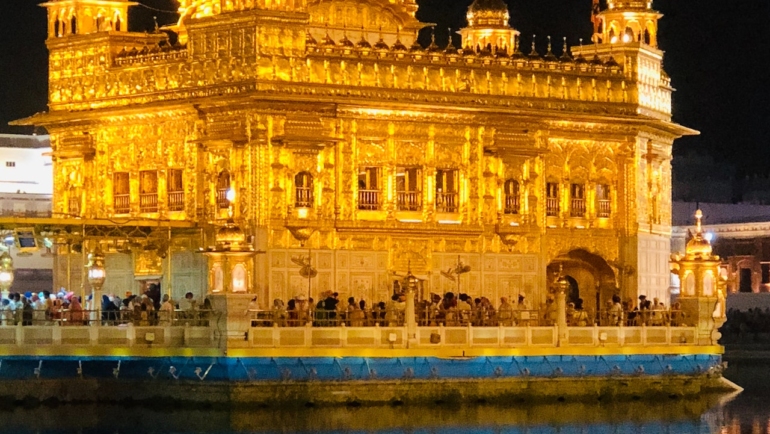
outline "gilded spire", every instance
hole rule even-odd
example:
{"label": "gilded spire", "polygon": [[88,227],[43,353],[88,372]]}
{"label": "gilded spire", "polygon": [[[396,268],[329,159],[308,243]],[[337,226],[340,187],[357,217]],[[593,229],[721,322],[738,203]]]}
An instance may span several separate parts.
{"label": "gilded spire", "polygon": [[703,213],[699,208],[695,213],[696,225],[696,229],[691,240],[689,240],[686,246],[686,257],[690,259],[711,259],[712,247],[709,241],[703,233],[702,223]]}

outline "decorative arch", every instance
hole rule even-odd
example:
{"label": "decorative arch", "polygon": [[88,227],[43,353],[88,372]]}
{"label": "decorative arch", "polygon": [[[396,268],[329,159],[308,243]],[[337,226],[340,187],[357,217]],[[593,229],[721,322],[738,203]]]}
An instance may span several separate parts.
{"label": "decorative arch", "polygon": [[515,179],[507,179],[503,185],[504,203],[504,214],[511,215],[515,215],[520,213],[521,194],[519,181]]}
{"label": "decorative arch", "polygon": [[580,295],[586,308],[591,310],[598,311],[604,303],[617,293],[617,280],[615,270],[604,257],[583,248],[576,248],[555,257],[546,268],[548,282],[553,282],[558,277],[560,270],[570,283],[572,293]]}

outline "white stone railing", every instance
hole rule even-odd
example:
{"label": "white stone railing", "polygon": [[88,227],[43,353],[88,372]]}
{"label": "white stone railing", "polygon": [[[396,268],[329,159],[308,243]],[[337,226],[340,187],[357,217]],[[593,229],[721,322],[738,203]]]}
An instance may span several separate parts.
{"label": "white stone railing", "polygon": [[157,347],[216,347],[219,343],[215,334],[216,327],[209,327],[189,326],[185,327],[135,326],[131,325],[121,326],[61,326],[57,325],[35,326],[17,326],[0,326],[0,346],[98,346],[129,347],[137,345]]}
{"label": "white stone railing", "polygon": [[[417,327],[413,344],[408,345],[408,327],[318,327],[306,326],[302,327],[256,327],[248,329],[248,341],[239,343],[238,347],[263,348],[452,348],[522,348],[531,347],[550,348],[570,346],[575,347],[627,347],[695,345],[696,329],[689,327],[568,327],[565,341],[559,342],[558,327],[445,327],[441,326]],[[225,339],[212,323],[212,327],[190,326],[183,327],[139,326],[128,325],[115,327],[97,326],[0,326],[0,346],[12,347],[45,346],[112,347],[162,347],[215,348],[225,344]]]}
{"label": "white stone railing", "polygon": [[[696,329],[691,327],[571,327],[567,329],[566,342],[558,342],[558,327],[452,327],[432,326],[416,328],[415,344],[419,347],[482,347],[497,348],[579,346],[648,346],[695,345]],[[324,328],[308,327],[259,327],[250,329],[248,335],[249,346],[257,348],[339,347],[407,348],[407,327],[336,327]]]}

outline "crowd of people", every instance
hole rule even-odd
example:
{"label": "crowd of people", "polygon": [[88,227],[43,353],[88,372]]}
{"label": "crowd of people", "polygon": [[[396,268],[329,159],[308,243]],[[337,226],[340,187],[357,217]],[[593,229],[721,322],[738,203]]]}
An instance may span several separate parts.
{"label": "crowd of people", "polygon": [[760,309],[762,308],[751,308],[745,311],[729,309],[726,314],[727,320],[723,326],[721,331],[725,338],[733,340],[736,339],[741,340],[749,338],[753,340],[757,340],[761,337],[766,340],[770,334],[770,308]]}
{"label": "crowd of people", "polygon": [[123,299],[114,294],[103,294],[98,306],[90,294],[84,302],[76,293],[61,288],[58,292],[43,291],[38,293],[11,293],[0,302],[0,325],[5,326],[59,325],[80,326],[98,323],[103,325],[170,326],[178,322],[187,323],[193,322],[193,325],[207,325],[212,311],[211,299],[206,298],[199,304],[189,292],[177,303],[167,294],[162,296],[158,285],[152,284],[143,294],[137,295],[127,293]]}
{"label": "crowd of people", "polygon": [[[351,327],[380,325],[397,326],[405,324],[406,299],[404,294],[394,294],[388,302],[381,301],[369,306],[365,300],[349,297],[346,304],[340,301],[338,292],[327,291],[320,294],[319,301],[300,295],[285,303],[280,299],[275,299],[271,311],[260,311],[256,306],[256,300],[252,312],[252,325],[304,326],[309,323],[319,327],[340,325],[344,324]],[[487,296],[474,298],[462,293],[457,296],[452,291],[443,295],[431,294],[429,299],[416,302],[415,313],[418,325],[425,326],[439,325],[452,326],[555,326],[558,320],[558,310],[555,297],[550,294],[538,308],[532,307],[524,294],[519,294],[513,303],[508,297],[502,297],[496,306]],[[673,309],[668,309],[657,298],[649,302],[643,294],[637,306],[629,300],[622,302],[618,295],[607,302],[606,309],[597,313],[585,308],[583,300],[578,299],[566,305],[566,320],[568,326],[586,327],[595,325],[608,326],[684,326],[684,317],[677,303]]]}

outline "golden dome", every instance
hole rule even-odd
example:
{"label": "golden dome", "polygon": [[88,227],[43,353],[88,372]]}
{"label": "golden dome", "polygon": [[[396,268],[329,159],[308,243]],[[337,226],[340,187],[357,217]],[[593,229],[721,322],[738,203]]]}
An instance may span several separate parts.
{"label": "golden dome", "polygon": [[475,0],[470,6],[467,13],[467,19],[470,27],[508,27],[508,23],[510,18],[508,7],[503,0]]}
{"label": "golden dome", "polygon": [[701,221],[703,215],[701,210],[697,210],[695,215],[696,219],[696,232],[691,240],[688,241],[686,247],[686,256],[691,259],[697,258],[700,259],[706,259],[711,257],[713,249],[710,243],[703,234]]}
{"label": "golden dome", "polygon": [[239,226],[235,224],[233,220],[228,220],[228,223],[217,231],[216,240],[216,250],[221,251],[250,251],[254,249],[247,243],[245,234]]}

